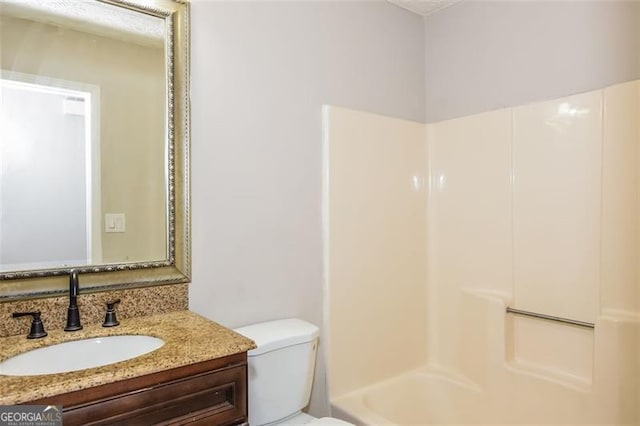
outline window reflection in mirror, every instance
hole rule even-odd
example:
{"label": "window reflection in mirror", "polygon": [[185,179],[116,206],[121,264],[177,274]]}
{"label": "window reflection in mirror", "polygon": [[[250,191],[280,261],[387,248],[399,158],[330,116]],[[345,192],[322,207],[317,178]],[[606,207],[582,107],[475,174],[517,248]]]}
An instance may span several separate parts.
{"label": "window reflection in mirror", "polygon": [[[98,140],[92,129],[99,124],[92,117],[92,99],[99,103],[97,87],[90,91],[63,89],[74,84],[61,84],[56,87],[0,78],[0,262],[4,270],[36,269],[69,265],[91,264],[101,260],[100,205],[100,179],[99,161],[93,161],[93,152],[99,152]],[[36,76],[23,76],[24,80],[35,80]]]}
{"label": "window reflection in mirror", "polygon": [[168,258],[167,208],[167,77],[163,19],[98,2],[67,2],[64,10],[48,9],[41,6],[60,2],[4,1],[0,2],[0,67],[2,71],[0,132],[0,272],[85,265],[162,261]]}

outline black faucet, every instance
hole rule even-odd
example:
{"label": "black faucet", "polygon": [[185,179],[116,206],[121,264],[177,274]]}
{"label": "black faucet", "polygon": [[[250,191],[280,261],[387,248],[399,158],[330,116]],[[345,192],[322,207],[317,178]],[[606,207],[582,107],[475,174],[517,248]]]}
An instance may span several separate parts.
{"label": "black faucet", "polygon": [[79,310],[77,304],[77,298],[79,291],[79,282],[78,273],[75,269],[70,271],[69,290],[69,304],[67,316],[67,324],[64,330],[67,331],[76,331],[81,329],[84,327],[81,324]]}

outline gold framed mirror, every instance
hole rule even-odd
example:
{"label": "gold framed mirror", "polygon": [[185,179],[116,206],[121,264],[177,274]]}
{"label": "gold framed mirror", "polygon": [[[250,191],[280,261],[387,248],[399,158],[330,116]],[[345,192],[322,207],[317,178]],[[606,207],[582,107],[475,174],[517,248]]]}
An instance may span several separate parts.
{"label": "gold framed mirror", "polygon": [[0,199],[0,301],[32,297],[43,297],[66,291],[70,269],[79,270],[83,290],[100,291],[105,289],[189,282],[190,276],[189,86],[189,3],[181,0],[0,0]]}

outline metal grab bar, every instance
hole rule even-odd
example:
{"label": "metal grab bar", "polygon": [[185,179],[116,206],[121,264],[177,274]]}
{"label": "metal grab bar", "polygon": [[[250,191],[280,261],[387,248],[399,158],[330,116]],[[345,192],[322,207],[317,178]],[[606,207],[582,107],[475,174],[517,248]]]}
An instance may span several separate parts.
{"label": "metal grab bar", "polygon": [[554,316],[538,313],[516,309],[507,307],[505,312],[521,315],[554,321],[573,325],[590,328],[594,328],[596,326],[592,323],[590,323],[571,319]]}

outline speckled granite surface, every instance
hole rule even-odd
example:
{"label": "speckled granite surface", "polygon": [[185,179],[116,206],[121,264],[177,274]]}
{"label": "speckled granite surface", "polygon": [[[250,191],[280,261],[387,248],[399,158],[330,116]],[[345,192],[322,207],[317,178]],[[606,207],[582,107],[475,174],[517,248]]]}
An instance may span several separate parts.
{"label": "speckled granite surface", "polygon": [[104,328],[99,325],[86,326],[83,330],[72,332],[65,332],[60,329],[51,330],[48,337],[29,341],[24,335],[0,338],[0,362],[10,357],[29,350],[62,342],[100,336],[119,335],[149,335],[161,338],[165,341],[165,345],[151,353],[129,360],[105,366],[74,372],[37,376],[19,377],[0,375],[0,405],[9,405],[114,382],[130,378],[243,352],[255,348],[253,341],[199,315],[185,310],[158,315],[132,318],[122,321],[119,327]]}
{"label": "speckled granite surface", "polygon": [[[188,309],[188,284],[174,284],[168,285],[117,290],[83,294],[81,287],[78,302],[82,323],[86,325],[91,324],[101,324],[104,319],[106,302],[117,299],[121,299],[121,303],[116,306],[117,316],[119,320],[135,317],[159,314]],[[12,319],[12,313],[40,310],[42,314],[42,320],[47,331],[63,329],[66,323],[67,308],[69,304],[68,296],[21,300],[0,303],[0,337],[28,334],[30,326],[30,317]]]}

